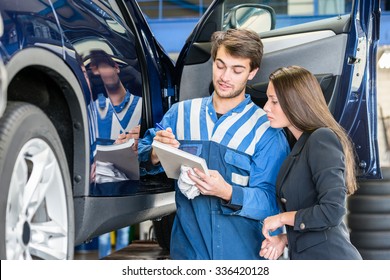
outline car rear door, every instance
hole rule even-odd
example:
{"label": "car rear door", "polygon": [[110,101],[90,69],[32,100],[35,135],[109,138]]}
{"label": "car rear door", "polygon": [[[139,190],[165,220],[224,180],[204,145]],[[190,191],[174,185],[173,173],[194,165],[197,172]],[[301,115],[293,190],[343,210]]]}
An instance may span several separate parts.
{"label": "car rear door", "polygon": [[282,66],[295,65],[303,66],[315,74],[320,82],[330,109],[336,119],[348,132],[354,143],[356,149],[360,178],[379,178],[380,174],[377,138],[376,75],[376,54],[379,35],[380,0],[330,1],[310,1],[304,5],[303,1],[250,1],[216,0],[209,7],[192,32],[178,58],[176,68],[178,75],[178,94],[175,100],[182,100],[209,95],[212,91],[211,71],[212,59],[210,55],[210,38],[213,31],[221,30],[227,26],[226,22],[230,11],[239,5],[250,4],[266,4],[275,10],[275,24],[273,30],[259,32],[264,42],[264,56],[260,70],[255,78],[248,84],[247,91],[258,105],[263,106],[266,100],[265,92],[267,87],[269,73]]}

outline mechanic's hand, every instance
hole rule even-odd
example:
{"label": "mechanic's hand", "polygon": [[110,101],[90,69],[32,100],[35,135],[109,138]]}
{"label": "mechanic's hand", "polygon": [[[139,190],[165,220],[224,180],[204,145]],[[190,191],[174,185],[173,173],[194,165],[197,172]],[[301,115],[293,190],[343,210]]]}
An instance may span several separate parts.
{"label": "mechanic's hand", "polygon": [[262,233],[266,239],[269,239],[270,237],[270,232],[272,232],[281,227],[284,225],[281,221],[280,216],[280,214],[272,216],[265,218],[263,224]]}
{"label": "mechanic's hand", "polygon": [[[166,130],[160,130],[156,132],[156,136],[152,139],[172,146],[173,147],[177,148],[180,146],[180,142],[177,140],[176,140],[175,136],[172,132],[172,130],[169,126]],[[154,149],[152,149],[151,156],[151,163],[155,165],[159,163],[159,160],[156,153],[155,153]]]}
{"label": "mechanic's hand", "polygon": [[137,125],[137,126],[128,131],[124,133],[119,134],[118,137],[114,143],[115,144],[121,144],[126,142],[130,139],[134,139],[134,145],[132,146],[132,150],[136,153],[138,153],[138,146],[140,131],[140,125]]}
{"label": "mechanic's hand", "polygon": [[194,168],[195,175],[188,171],[188,176],[196,185],[202,195],[210,195],[218,197],[223,199],[226,201],[230,201],[232,196],[232,186],[226,182],[219,172],[215,170],[209,170],[209,175],[207,175],[199,169]]}
{"label": "mechanic's hand", "polygon": [[119,134],[118,137],[114,143],[115,144],[121,144],[126,142],[130,139],[133,139],[138,142],[140,131],[140,125],[138,125],[136,126],[130,130],[124,133]]}

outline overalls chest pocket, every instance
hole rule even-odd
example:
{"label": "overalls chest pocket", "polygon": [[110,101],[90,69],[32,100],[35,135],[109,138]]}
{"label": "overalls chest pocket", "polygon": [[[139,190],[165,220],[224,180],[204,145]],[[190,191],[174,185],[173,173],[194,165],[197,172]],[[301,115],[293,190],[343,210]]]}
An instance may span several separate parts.
{"label": "overalls chest pocket", "polygon": [[201,141],[181,140],[179,149],[197,156],[204,157],[203,153],[206,151],[207,153],[207,149],[208,147],[207,142]]}
{"label": "overalls chest pocket", "polygon": [[224,156],[224,159],[227,165],[227,178],[230,177],[231,183],[245,187],[248,185],[249,180],[249,176],[251,168],[251,156],[230,150],[227,150]]}

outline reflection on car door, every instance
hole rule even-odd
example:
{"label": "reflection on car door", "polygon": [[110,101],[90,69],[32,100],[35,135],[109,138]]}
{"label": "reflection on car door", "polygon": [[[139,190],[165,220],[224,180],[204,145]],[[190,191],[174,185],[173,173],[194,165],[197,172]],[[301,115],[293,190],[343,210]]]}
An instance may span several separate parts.
{"label": "reflection on car door", "polygon": [[[92,161],[91,168],[91,185],[89,189],[89,196],[119,196],[135,194],[138,190],[140,178],[137,150],[142,111],[142,85],[141,72],[135,47],[136,38],[130,29],[123,24],[122,20],[105,6],[96,2],[94,5],[85,4],[83,17],[89,17],[88,23],[80,26],[73,23],[74,18],[62,16],[61,9],[57,12],[67,40],[74,49],[75,54],[83,68],[91,96],[88,108],[90,119],[90,136]],[[79,9],[71,9],[76,13]]]}

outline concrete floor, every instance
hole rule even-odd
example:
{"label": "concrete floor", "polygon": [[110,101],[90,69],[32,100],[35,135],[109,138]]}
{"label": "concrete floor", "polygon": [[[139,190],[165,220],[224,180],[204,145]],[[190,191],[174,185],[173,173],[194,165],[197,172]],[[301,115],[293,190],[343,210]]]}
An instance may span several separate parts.
{"label": "concrete floor", "polygon": [[[159,246],[157,242],[152,241],[136,240],[138,241],[133,241],[130,245],[120,250],[116,251],[109,255],[103,258],[102,260],[159,260],[170,259],[168,251],[163,249]],[[97,260],[99,259],[97,250],[89,250],[91,251],[75,252],[74,260]]]}

